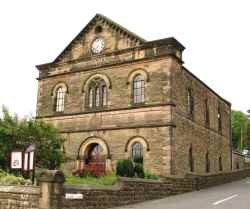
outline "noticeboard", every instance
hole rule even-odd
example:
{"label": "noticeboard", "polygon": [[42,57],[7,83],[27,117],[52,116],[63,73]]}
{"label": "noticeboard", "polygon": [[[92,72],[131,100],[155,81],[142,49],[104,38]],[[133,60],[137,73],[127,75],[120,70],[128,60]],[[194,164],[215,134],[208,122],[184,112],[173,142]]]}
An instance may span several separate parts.
{"label": "noticeboard", "polygon": [[11,152],[11,169],[22,169],[22,152],[20,151],[15,151]]}

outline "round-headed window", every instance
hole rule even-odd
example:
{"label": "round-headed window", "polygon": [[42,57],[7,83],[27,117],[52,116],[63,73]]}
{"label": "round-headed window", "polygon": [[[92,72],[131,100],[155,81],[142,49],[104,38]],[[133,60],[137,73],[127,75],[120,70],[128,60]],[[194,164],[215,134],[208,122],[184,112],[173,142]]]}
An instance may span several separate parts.
{"label": "round-headed window", "polygon": [[132,150],[132,160],[137,163],[143,163],[143,145],[141,143],[137,142],[134,144],[133,143]]}

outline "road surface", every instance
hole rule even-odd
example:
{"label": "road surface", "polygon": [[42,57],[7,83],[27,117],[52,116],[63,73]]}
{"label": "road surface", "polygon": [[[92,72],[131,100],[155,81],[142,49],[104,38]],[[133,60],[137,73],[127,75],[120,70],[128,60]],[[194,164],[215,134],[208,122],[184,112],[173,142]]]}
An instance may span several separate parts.
{"label": "road surface", "polygon": [[179,195],[173,196],[158,200],[150,201],[133,205],[123,206],[115,209],[250,209],[250,177],[242,180],[218,186],[217,186],[202,190],[183,194]]}

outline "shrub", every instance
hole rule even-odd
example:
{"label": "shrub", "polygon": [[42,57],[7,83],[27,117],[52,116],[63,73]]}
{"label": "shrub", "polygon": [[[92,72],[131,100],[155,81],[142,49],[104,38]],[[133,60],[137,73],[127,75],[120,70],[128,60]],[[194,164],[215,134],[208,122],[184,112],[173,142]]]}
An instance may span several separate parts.
{"label": "shrub", "polygon": [[0,184],[5,185],[31,185],[31,181],[29,180],[27,180],[22,177],[18,177],[1,170],[0,171]]}
{"label": "shrub", "polygon": [[143,178],[148,179],[156,180],[160,179],[160,177],[156,175],[149,172],[150,171],[145,171],[145,177]]}
{"label": "shrub", "polygon": [[116,175],[124,177],[134,177],[135,173],[134,172],[134,166],[132,161],[130,160],[120,160],[119,162],[118,160],[116,171]]}
{"label": "shrub", "polygon": [[[7,171],[9,170],[9,155],[13,149],[25,149],[24,145],[35,144],[36,148],[36,166],[38,167],[50,169],[55,169],[59,167],[63,161],[67,159],[62,149],[65,140],[55,127],[51,124],[45,122],[39,119],[35,119],[31,117],[20,119],[17,115],[13,115],[3,106],[2,111],[0,118],[0,168],[1,168]],[[0,110],[1,113],[1,107]]]}
{"label": "shrub", "polygon": [[144,171],[143,164],[139,163],[136,163],[134,167],[134,171],[136,176],[140,178],[144,178],[145,176]]}

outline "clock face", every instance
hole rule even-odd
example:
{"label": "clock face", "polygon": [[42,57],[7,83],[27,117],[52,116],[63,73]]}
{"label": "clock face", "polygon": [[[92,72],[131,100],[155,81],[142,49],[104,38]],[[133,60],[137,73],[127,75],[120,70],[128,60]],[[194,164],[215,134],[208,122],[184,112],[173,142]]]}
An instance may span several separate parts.
{"label": "clock face", "polygon": [[92,52],[96,54],[101,52],[104,48],[104,40],[100,38],[98,38],[94,40],[91,47]]}

